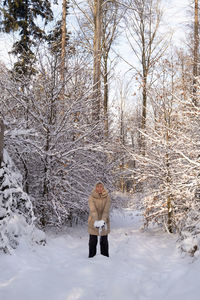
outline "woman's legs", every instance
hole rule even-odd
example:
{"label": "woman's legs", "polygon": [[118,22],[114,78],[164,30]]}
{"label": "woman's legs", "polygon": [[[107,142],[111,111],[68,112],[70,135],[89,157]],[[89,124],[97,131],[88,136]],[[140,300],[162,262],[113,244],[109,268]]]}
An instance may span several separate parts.
{"label": "woman's legs", "polygon": [[89,240],[89,258],[90,258],[96,255],[97,243],[98,240],[96,235],[90,235]]}
{"label": "woman's legs", "polygon": [[108,248],[109,250],[108,241],[108,237],[106,234],[105,236],[101,236],[100,239],[100,244],[101,254],[105,256],[109,257],[109,252]]}
{"label": "woman's legs", "polygon": [[[89,238],[89,258],[94,257],[96,255],[97,249],[98,236],[94,235],[90,235]],[[100,250],[102,255],[109,257],[109,248],[108,241],[108,237],[107,235],[105,236],[101,236],[100,239]]]}

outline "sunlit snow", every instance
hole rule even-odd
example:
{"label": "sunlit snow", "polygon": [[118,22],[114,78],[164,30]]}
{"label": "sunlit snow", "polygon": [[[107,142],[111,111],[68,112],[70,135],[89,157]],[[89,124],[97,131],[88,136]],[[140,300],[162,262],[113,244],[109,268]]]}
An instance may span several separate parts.
{"label": "sunlit snow", "polygon": [[182,257],[177,247],[176,236],[165,233],[156,228],[143,232],[141,228],[141,215],[137,212],[127,210],[123,213],[113,212],[111,220],[112,230],[109,236],[110,258],[102,256],[98,253],[94,258],[88,258],[88,243],[87,224],[81,227],[67,228],[65,232],[47,234],[47,246],[34,246],[34,248],[23,243],[17,250],[14,255],[0,255],[1,270],[0,277],[0,299],[7,300],[79,300],[93,300],[97,299],[108,300],[188,300],[199,300],[199,283],[200,261],[189,257]]}

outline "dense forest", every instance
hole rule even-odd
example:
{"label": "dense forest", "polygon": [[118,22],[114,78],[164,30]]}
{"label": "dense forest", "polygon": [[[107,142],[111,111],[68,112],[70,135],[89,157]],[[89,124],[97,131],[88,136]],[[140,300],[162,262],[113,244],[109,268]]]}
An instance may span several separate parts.
{"label": "dense forest", "polygon": [[[186,12],[189,16],[187,24],[182,25],[185,32],[186,42],[175,44],[172,32],[164,26],[166,0],[64,0],[60,1],[22,0],[0,1],[0,33],[4,38],[13,36],[13,42],[10,54],[14,62],[9,67],[1,57],[0,66],[0,196],[0,248],[7,253],[18,244],[18,236],[31,233],[35,239],[44,242],[43,231],[49,228],[60,228],[88,220],[88,197],[95,182],[101,180],[112,194],[112,205],[117,208],[132,205],[127,201],[123,201],[115,195],[116,191],[132,195],[140,194],[139,208],[143,210],[145,230],[151,224],[157,224],[170,233],[179,233],[179,241],[183,251],[189,251],[192,256],[200,246],[199,232],[200,210],[200,141],[199,34],[199,0],[190,1]],[[191,247],[185,250],[183,240],[192,239]],[[127,71],[125,77],[117,70],[120,63]]]}

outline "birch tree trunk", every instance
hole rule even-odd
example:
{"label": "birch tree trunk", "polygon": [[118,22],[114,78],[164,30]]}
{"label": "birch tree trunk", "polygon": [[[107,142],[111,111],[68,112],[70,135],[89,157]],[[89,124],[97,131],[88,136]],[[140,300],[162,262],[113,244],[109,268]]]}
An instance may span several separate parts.
{"label": "birch tree trunk", "polygon": [[4,136],[4,124],[2,119],[0,119],[0,166],[1,168],[1,164],[3,160],[3,152]]}
{"label": "birch tree trunk", "polygon": [[103,0],[94,0],[94,31],[93,52],[94,59],[93,74],[93,93],[94,97],[93,102],[93,120],[97,122],[100,118],[101,98],[101,47],[102,27],[102,6]]}

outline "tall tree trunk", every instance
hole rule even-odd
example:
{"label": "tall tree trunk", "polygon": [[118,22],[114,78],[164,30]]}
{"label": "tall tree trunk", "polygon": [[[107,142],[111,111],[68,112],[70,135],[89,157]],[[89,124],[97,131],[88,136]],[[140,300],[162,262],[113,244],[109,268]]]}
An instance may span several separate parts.
{"label": "tall tree trunk", "polygon": [[97,122],[100,118],[101,98],[101,47],[102,27],[102,6],[103,0],[94,0],[94,27],[95,25],[94,31],[93,52],[94,57],[93,78],[93,93],[94,97],[93,102],[93,120]]}
{"label": "tall tree trunk", "polygon": [[62,5],[62,31],[61,48],[61,65],[60,74],[62,85],[63,85],[62,90],[61,96],[63,97],[64,95],[64,87],[65,73],[65,69],[66,51],[66,10],[67,0],[63,0]]}
{"label": "tall tree trunk", "polygon": [[165,117],[166,133],[166,137],[167,151],[165,155],[165,159],[167,172],[166,182],[167,186],[167,202],[168,218],[167,223],[168,231],[171,233],[173,233],[173,212],[172,199],[172,195],[170,190],[171,180],[170,167],[169,150],[168,151],[169,143],[169,138],[170,140],[168,128],[170,128],[170,121],[169,116],[167,116],[166,110],[165,112]]}
{"label": "tall tree trunk", "polygon": [[4,124],[2,119],[0,117],[0,166],[1,168],[1,164],[3,160],[3,153],[4,137]]}
{"label": "tall tree trunk", "polygon": [[[142,100],[142,131],[145,132],[146,130],[146,126],[147,108],[147,73],[148,72],[144,71],[143,79],[143,83]],[[142,133],[141,138],[141,152],[145,157],[146,148],[146,144],[145,137]]]}
{"label": "tall tree trunk", "polygon": [[[125,136],[124,119],[124,99],[122,95],[121,98],[121,107],[120,124],[120,140],[122,145],[124,146],[125,144]],[[120,164],[120,168],[122,173],[120,177],[120,181],[121,189],[122,192],[125,192],[125,181],[124,176],[125,162],[124,157],[122,157]]]}
{"label": "tall tree trunk", "polygon": [[[172,199],[172,195],[170,191],[171,177],[170,170],[169,155],[170,154],[166,153],[165,158],[166,159],[167,175],[166,181],[168,189],[167,200],[167,208],[168,212],[167,223],[168,231],[171,233],[173,233],[173,212]],[[167,131],[167,135],[166,140],[168,144],[169,135],[168,137],[168,132]]]}
{"label": "tall tree trunk", "polygon": [[198,0],[195,0],[195,11],[194,28],[194,55],[193,60],[194,58],[193,65],[193,101],[194,105],[197,105],[197,98],[196,94],[197,90],[197,76],[199,75],[198,68],[198,59],[199,43],[199,39],[198,28],[199,24],[198,15]]}
{"label": "tall tree trunk", "polygon": [[104,58],[104,125],[105,137],[108,138],[108,55],[106,54]]}

